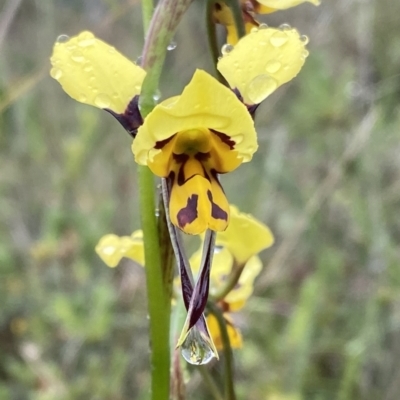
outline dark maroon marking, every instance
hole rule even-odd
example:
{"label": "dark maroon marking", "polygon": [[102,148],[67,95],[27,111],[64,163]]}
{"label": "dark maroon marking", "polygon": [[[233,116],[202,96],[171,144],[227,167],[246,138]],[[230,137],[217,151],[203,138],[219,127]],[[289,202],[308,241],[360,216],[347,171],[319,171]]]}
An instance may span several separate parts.
{"label": "dark maroon marking", "polygon": [[155,145],[155,149],[162,149],[165,145],[169,143],[175,135],[172,136],[166,139],[159,141],[157,141]]}
{"label": "dark maroon marking", "polygon": [[211,214],[213,218],[227,221],[228,220],[228,216],[226,212],[216,204],[213,201],[213,197],[211,191],[207,191],[207,195],[209,200],[210,200],[212,207]]}
{"label": "dark maroon marking", "polygon": [[179,164],[185,163],[189,158],[189,155],[185,154],[186,153],[181,154],[177,154],[173,153],[172,155],[174,160],[175,161]]}
{"label": "dark maroon marking", "polygon": [[181,165],[178,172],[177,183],[179,186],[183,186],[189,178],[186,180],[185,178],[184,169],[186,161],[184,161]]}
{"label": "dark maroon marking", "polygon": [[206,153],[199,152],[193,157],[197,160],[201,162],[206,161],[211,157],[210,153],[206,152],[208,153]]}
{"label": "dark maroon marking", "polygon": [[198,199],[198,195],[194,194],[192,196],[188,198],[187,204],[185,208],[183,208],[178,212],[177,217],[178,223],[180,228],[184,228],[186,224],[189,224],[193,222],[198,216],[197,209]]}
{"label": "dark maroon marking", "polygon": [[235,145],[235,143],[229,136],[225,134],[212,129],[209,130],[212,132],[221,139],[221,141],[229,146],[230,150],[233,150]]}
{"label": "dark maroon marking", "polygon": [[143,124],[143,119],[140,113],[138,105],[139,99],[139,95],[135,95],[128,105],[123,114],[116,113],[110,109],[106,108],[104,110],[114,116],[133,138],[136,136],[138,128]]}

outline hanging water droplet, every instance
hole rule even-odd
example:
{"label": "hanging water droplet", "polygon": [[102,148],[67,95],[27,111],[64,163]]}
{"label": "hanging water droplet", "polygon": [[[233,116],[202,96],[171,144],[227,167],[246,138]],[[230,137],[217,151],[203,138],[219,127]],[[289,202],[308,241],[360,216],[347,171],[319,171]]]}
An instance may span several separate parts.
{"label": "hanging water droplet", "polygon": [[282,65],[281,62],[280,62],[276,60],[271,60],[267,63],[266,67],[266,71],[271,74],[277,73],[276,72],[280,69]]}
{"label": "hanging water droplet", "polygon": [[279,27],[280,30],[284,31],[288,31],[292,29],[292,28],[289,24],[285,23],[283,25],[282,23]]}
{"label": "hanging water droplet", "polygon": [[274,78],[267,74],[263,74],[256,77],[250,81],[246,87],[245,92],[246,96],[250,99],[253,104],[258,104],[271,94],[278,86],[278,82]]}
{"label": "hanging water droplet", "polygon": [[267,29],[270,27],[265,23],[261,23],[258,27],[258,29]]}
{"label": "hanging water droplet", "polygon": [[177,45],[178,44],[174,41],[171,41],[167,47],[168,52],[169,51],[173,51],[172,50],[176,49]]}
{"label": "hanging water droplet", "polygon": [[63,74],[61,69],[57,68],[52,68],[50,71],[50,76],[55,79],[58,80],[61,78]]}
{"label": "hanging water droplet", "polygon": [[68,42],[70,38],[69,36],[65,34],[62,34],[58,36],[56,40],[57,43],[63,43]]}
{"label": "hanging water droplet", "polygon": [[108,108],[110,105],[111,101],[108,95],[106,94],[101,93],[97,95],[94,100],[95,105],[100,108]]}
{"label": "hanging water droplet", "polygon": [[234,48],[234,46],[230,44],[224,44],[221,49],[221,52],[223,56],[225,56],[231,52]]}
{"label": "hanging water droplet", "polygon": [[136,59],[135,64],[139,66],[143,65],[142,64],[143,58],[144,57],[140,56]]}
{"label": "hanging water droplet", "polygon": [[87,47],[91,46],[95,44],[95,38],[93,34],[91,32],[85,31],[86,32],[82,32],[78,37],[78,45],[81,47]]}
{"label": "hanging water droplet", "polygon": [[252,29],[251,27],[250,33],[254,33],[258,32],[258,27],[253,27]]}
{"label": "hanging water droplet", "polygon": [[307,50],[303,50],[302,55],[301,53],[301,58],[304,60],[308,57],[309,53],[309,51]]}
{"label": "hanging water droplet", "polygon": [[282,31],[276,31],[270,38],[270,43],[275,47],[280,47],[284,45],[288,40],[288,37],[286,33]]}
{"label": "hanging water droplet", "polygon": [[307,45],[309,43],[309,39],[307,35],[301,35],[300,37],[300,41],[305,45]]}
{"label": "hanging water droplet", "polygon": [[158,208],[156,208],[155,211],[155,216],[158,217],[160,216],[160,212]]}
{"label": "hanging water droplet", "polygon": [[216,355],[210,345],[205,339],[201,333],[195,325],[189,332],[181,347],[181,353],[184,359],[189,363],[195,365],[203,365],[209,363]]}
{"label": "hanging water droplet", "polygon": [[85,59],[84,55],[78,50],[79,51],[74,51],[71,55],[71,59],[76,62],[79,63],[81,63],[86,60]]}

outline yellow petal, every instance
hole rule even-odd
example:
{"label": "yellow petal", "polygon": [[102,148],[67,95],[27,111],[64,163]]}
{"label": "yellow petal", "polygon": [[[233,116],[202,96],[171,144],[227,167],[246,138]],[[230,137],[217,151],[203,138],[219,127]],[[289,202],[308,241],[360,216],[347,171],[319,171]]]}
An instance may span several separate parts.
{"label": "yellow petal", "polygon": [[124,236],[120,237],[113,234],[106,235],[101,238],[95,249],[97,253],[106,265],[113,267],[117,266],[120,261],[123,257],[128,257],[144,267],[144,258],[143,235],[141,230],[139,230],[134,232],[131,236]]}
{"label": "yellow petal", "polygon": [[254,7],[256,12],[261,14],[265,13],[269,13],[274,11],[286,9],[293,7],[306,2],[309,2],[315,5],[319,5],[321,1],[317,0],[257,0],[262,7],[258,9],[257,5]]}
{"label": "yellow petal", "polygon": [[[223,344],[220,330],[218,322],[214,315],[211,314],[206,317],[208,328],[214,343],[217,350],[223,350]],[[242,348],[242,337],[240,331],[235,327],[231,318],[227,314],[223,314],[226,321],[226,325],[228,334],[230,340],[230,344],[231,348]]]}
{"label": "yellow petal", "polygon": [[149,114],[140,128],[132,146],[132,150],[138,163],[145,166],[162,150],[157,150],[156,144],[165,141],[180,132],[196,129],[212,129],[227,135],[234,145],[234,149],[243,163],[251,160],[253,154],[257,149],[257,139],[253,121],[245,106],[240,102],[234,93],[204,71],[197,69],[190,83],[186,86],[181,95],[162,102]]}
{"label": "yellow petal", "polygon": [[216,245],[224,246],[231,252],[238,264],[244,264],[253,256],[272,245],[274,240],[273,236],[269,228],[248,214],[240,213],[236,207],[231,205],[230,208],[230,222],[226,230],[217,234]]}
{"label": "yellow petal", "polygon": [[109,109],[117,113],[123,113],[134,96],[140,93],[142,83],[146,74],[144,70],[129,60],[109,45],[94,36],[91,32],[85,31],[67,41],[56,42],[54,46],[51,61],[53,67],[50,72],[51,76],[59,82],[67,94],[77,101],[104,109]]}
{"label": "yellow petal", "polygon": [[299,72],[304,63],[308,53],[304,46],[307,40],[303,40],[295,29],[282,30],[271,28],[263,28],[253,32],[239,40],[234,49],[222,57],[218,63],[218,69],[226,79],[231,87],[238,89],[247,105],[258,104],[272,93],[280,86],[294,78]]}

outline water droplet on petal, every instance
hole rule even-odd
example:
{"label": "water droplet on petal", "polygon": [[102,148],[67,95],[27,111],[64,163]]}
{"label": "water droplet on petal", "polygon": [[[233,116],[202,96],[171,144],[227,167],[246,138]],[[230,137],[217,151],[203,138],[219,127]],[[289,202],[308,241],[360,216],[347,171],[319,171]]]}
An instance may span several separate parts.
{"label": "water droplet on petal", "polygon": [[301,35],[300,37],[300,41],[305,45],[309,43],[309,39],[307,35]]}
{"label": "water droplet on petal", "polygon": [[61,78],[63,74],[61,69],[57,68],[52,68],[50,71],[50,76],[55,79],[58,80]]}
{"label": "water droplet on petal", "polygon": [[71,59],[76,62],[78,63],[82,63],[85,59],[84,55],[78,50],[79,51],[74,51],[71,55]]}
{"label": "water droplet on petal", "polygon": [[244,137],[243,135],[234,135],[236,136],[232,136],[233,141],[234,139],[235,144],[239,144],[243,141]]}
{"label": "water droplet on petal", "polygon": [[174,41],[171,41],[167,47],[168,52],[169,51],[173,51],[172,50],[176,49],[177,45],[178,44]]}
{"label": "water droplet on petal", "polygon": [[90,64],[88,64],[84,66],[83,70],[86,72],[91,72],[93,70],[93,66]]}
{"label": "water droplet on petal", "polygon": [[280,47],[287,43],[288,39],[287,35],[285,32],[281,31],[276,31],[270,38],[270,43],[275,47]]}
{"label": "water droplet on petal", "polygon": [[277,73],[276,72],[280,69],[282,65],[279,61],[275,60],[272,60],[268,62],[266,66],[266,71],[271,74]]}
{"label": "water droplet on petal", "polygon": [[302,54],[301,55],[302,60],[304,60],[308,57],[309,53],[309,51],[307,50],[303,50]]}
{"label": "water droplet on petal", "polygon": [[209,363],[216,355],[212,348],[195,325],[189,332],[181,347],[181,353],[184,359],[189,363],[195,365],[203,365]]}
{"label": "water droplet on petal", "polygon": [[279,27],[280,30],[285,31],[291,30],[292,28],[289,24],[285,23],[283,25],[282,23]]}
{"label": "water droplet on petal", "polygon": [[69,41],[70,37],[68,35],[62,34],[58,36],[56,40],[57,43],[64,43]]}
{"label": "water droplet on petal", "polygon": [[253,27],[252,29],[251,27],[250,33],[254,33],[258,32],[258,27]]}
{"label": "water droplet on petal", "polygon": [[230,53],[234,48],[234,46],[230,44],[224,44],[221,49],[221,52],[223,56],[224,56]]}
{"label": "water droplet on petal", "polygon": [[258,27],[258,29],[267,29],[268,27],[269,26],[265,23],[261,23]]}
{"label": "water droplet on petal", "polygon": [[247,84],[245,92],[247,97],[250,99],[253,104],[258,104],[271,94],[278,86],[278,82],[274,78],[267,74],[263,74],[258,76],[253,79]]}
{"label": "water droplet on petal", "polygon": [[114,54],[116,51],[115,47],[110,47],[108,50],[108,51],[110,54]]}
{"label": "water droplet on petal", "polygon": [[83,103],[87,101],[87,98],[85,94],[80,94],[79,98],[78,96],[78,101],[80,102],[84,102]]}
{"label": "water droplet on petal", "polygon": [[78,37],[78,45],[81,47],[88,47],[94,45],[96,40],[94,36],[91,32],[85,31],[86,32],[82,32]]}
{"label": "water droplet on petal", "polygon": [[144,57],[140,56],[136,59],[135,64],[139,66],[143,65],[142,64],[143,58]]}
{"label": "water droplet on petal", "polygon": [[94,100],[95,105],[100,108],[108,108],[110,105],[111,101],[108,95],[106,94],[101,93],[97,95]]}

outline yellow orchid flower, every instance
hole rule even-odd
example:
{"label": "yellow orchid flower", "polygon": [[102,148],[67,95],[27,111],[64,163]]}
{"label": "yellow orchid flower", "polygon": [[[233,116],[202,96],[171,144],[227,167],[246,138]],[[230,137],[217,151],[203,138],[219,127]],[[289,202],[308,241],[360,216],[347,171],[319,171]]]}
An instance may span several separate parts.
{"label": "yellow orchid flower", "polygon": [[143,231],[139,230],[133,232],[131,236],[124,236],[120,237],[113,234],[109,234],[102,237],[99,241],[95,249],[96,253],[100,256],[104,263],[110,267],[116,267],[123,257],[129,258],[143,266],[145,265],[144,260]]}
{"label": "yellow orchid flower", "polygon": [[[242,336],[240,330],[236,328],[231,317],[226,313],[224,313],[223,316],[225,320],[231,348],[236,349],[241,348],[243,343]],[[220,328],[217,320],[214,315],[210,314],[206,317],[207,325],[216,349],[221,350],[223,349],[223,345]]]}
{"label": "yellow orchid flower", "polygon": [[71,97],[79,102],[97,107],[105,110],[112,114],[130,133],[135,134],[138,127],[142,122],[137,103],[141,88],[146,72],[140,67],[136,65],[120,53],[116,49],[97,38],[91,32],[85,31],[76,36],[69,38],[65,35],[60,36],[53,48],[53,53],[50,60],[53,67],[50,72],[51,76],[60,83],[65,92]]}
{"label": "yellow orchid flower", "polygon": [[308,52],[305,48],[308,40],[305,36],[301,36],[296,29],[285,26],[280,29],[266,27],[252,31],[251,33],[240,39],[231,51],[223,55],[218,62],[217,67],[232,88],[238,90],[245,104],[250,105],[259,104],[279,87],[292,79],[298,74],[305,62]]}
{"label": "yellow orchid flower", "polygon": [[137,164],[148,165],[154,174],[168,179],[171,186],[170,203],[170,217],[172,222],[186,233],[197,234],[204,232],[207,228],[216,231],[223,231],[228,226],[229,208],[227,200],[218,179],[218,174],[223,174],[234,170],[243,162],[249,162],[258,146],[253,122],[250,114],[234,93],[204,71],[197,70],[181,95],[166,100],[157,105],[146,118],[133,143],[132,148]]}

